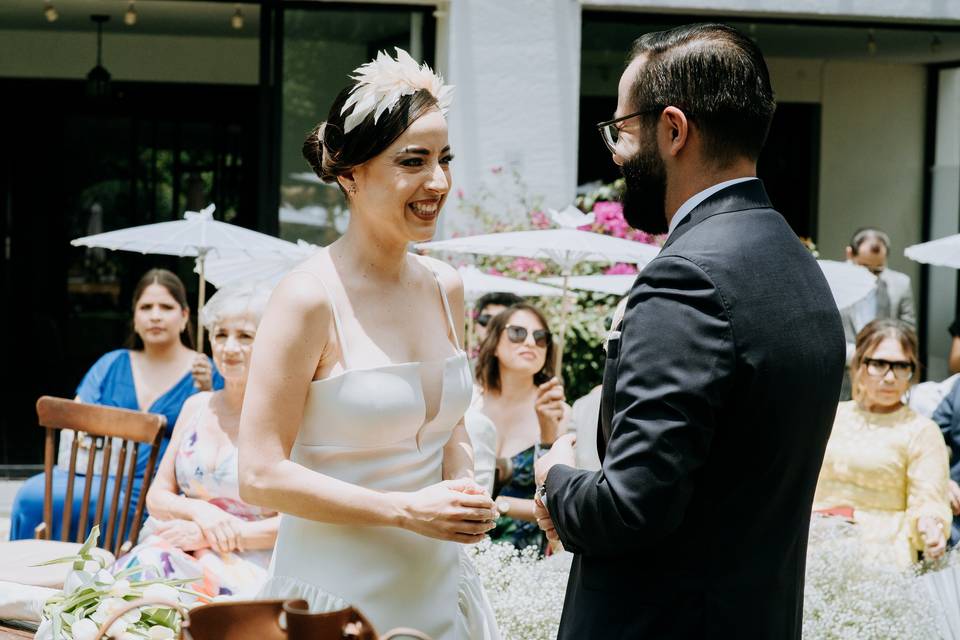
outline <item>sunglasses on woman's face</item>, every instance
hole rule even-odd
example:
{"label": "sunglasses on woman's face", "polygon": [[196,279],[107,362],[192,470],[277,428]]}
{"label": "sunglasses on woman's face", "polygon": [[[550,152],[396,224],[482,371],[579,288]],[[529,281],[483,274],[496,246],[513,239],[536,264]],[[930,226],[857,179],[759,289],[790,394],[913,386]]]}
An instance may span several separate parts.
{"label": "sunglasses on woman's face", "polygon": [[[513,343],[519,344],[525,341],[529,333],[526,327],[512,325],[507,325],[505,328],[508,339]],[[545,329],[538,329],[531,332],[536,346],[543,348],[547,346],[550,340],[551,336],[549,331]]]}

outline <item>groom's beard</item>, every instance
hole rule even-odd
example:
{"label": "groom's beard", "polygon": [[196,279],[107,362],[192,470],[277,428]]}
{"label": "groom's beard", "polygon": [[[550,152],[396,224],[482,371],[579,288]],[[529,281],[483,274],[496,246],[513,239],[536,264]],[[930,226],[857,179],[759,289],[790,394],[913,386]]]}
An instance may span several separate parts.
{"label": "groom's beard", "polygon": [[625,188],[622,198],[624,219],[634,228],[652,234],[662,234],[669,231],[665,213],[666,169],[655,143],[642,146],[635,156],[624,163],[621,168],[625,181]]}

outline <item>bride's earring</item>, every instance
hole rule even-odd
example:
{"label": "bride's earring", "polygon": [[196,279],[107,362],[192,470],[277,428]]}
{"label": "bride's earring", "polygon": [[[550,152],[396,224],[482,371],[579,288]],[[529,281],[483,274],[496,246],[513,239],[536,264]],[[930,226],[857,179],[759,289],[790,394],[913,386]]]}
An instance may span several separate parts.
{"label": "bride's earring", "polygon": [[351,184],[347,189],[348,193],[352,196],[355,196],[357,192],[357,188],[356,184]]}

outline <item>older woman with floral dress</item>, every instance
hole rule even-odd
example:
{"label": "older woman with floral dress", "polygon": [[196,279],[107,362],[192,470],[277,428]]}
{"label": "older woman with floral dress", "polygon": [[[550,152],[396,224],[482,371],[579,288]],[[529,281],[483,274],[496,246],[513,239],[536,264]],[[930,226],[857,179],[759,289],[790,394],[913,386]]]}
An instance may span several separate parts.
{"label": "older woman with floral dress", "polygon": [[225,381],[223,391],[198,394],[185,404],[153,484],[146,497],[151,516],[145,525],[138,546],[117,561],[116,570],[140,566],[159,577],[195,579],[190,588],[209,598],[220,596],[252,597],[263,585],[279,522],[279,515],[241,501],[238,486],[237,438],[240,416],[253,342],[268,293],[254,289],[240,291],[223,289],[212,298],[205,309],[203,320],[210,332],[214,360]]}

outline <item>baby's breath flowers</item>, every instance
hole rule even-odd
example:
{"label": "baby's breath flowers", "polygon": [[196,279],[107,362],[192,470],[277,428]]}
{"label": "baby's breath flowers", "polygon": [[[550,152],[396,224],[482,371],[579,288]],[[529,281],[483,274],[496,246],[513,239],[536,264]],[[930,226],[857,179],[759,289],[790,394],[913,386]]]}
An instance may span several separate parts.
{"label": "baby's breath flowers", "polygon": [[848,639],[933,640],[939,637],[935,623],[935,611],[926,591],[912,572],[893,569],[865,562],[855,526],[839,518],[814,516],[811,525],[807,559],[803,625],[803,638],[834,640]]}
{"label": "baby's breath flowers", "polygon": [[[840,519],[815,516],[811,523],[807,562],[803,618],[803,636],[805,640],[935,640],[940,637],[936,623],[942,616],[918,572],[960,567],[960,554],[954,552],[934,567],[919,568],[914,572],[897,570],[864,562],[860,541],[854,526]],[[531,547],[519,553],[511,545],[491,543],[488,539],[472,548],[472,557],[494,610],[503,640],[552,640],[557,634],[571,560],[571,554],[563,553],[539,560]]]}
{"label": "baby's breath flowers", "polygon": [[488,539],[471,548],[474,563],[494,611],[501,636],[506,640],[552,640],[556,638],[572,556],[568,553],[562,553],[538,560],[535,547],[529,547],[519,552],[510,544],[492,542]]}

